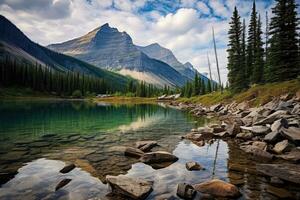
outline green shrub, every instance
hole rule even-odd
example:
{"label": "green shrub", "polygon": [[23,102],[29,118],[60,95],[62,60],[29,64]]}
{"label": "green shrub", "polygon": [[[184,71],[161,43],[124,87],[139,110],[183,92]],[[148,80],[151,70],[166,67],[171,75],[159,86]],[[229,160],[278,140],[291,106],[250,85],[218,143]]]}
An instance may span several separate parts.
{"label": "green shrub", "polygon": [[72,97],[77,98],[81,98],[82,96],[82,92],[80,90],[76,90],[72,93]]}

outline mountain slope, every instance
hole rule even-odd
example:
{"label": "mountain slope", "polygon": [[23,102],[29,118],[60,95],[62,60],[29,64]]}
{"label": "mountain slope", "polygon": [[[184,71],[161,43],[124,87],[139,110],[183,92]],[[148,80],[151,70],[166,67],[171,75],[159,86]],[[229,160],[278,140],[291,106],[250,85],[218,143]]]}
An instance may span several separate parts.
{"label": "mountain slope", "polygon": [[155,59],[160,60],[168,64],[183,75],[184,76],[188,77],[190,79],[194,79],[196,71],[190,63],[187,66],[187,63],[185,64],[180,63],[174,55],[171,50],[168,49],[161,46],[157,43],[154,43],[147,46],[138,46],[139,49],[143,52],[150,57]]}
{"label": "mountain slope", "polygon": [[24,62],[33,63],[33,64],[38,63],[44,66],[48,66],[56,70],[63,71],[69,71],[78,72],[86,74],[93,75],[97,77],[106,79],[109,82],[114,83],[115,88],[120,88],[125,86],[128,80],[128,78],[115,73],[110,72],[106,70],[101,69],[79,60],[72,57],[61,54],[48,49],[40,45],[33,42],[20,30],[12,23],[7,19],[4,16],[0,15],[0,59],[5,59],[6,56]]}
{"label": "mountain slope", "polygon": [[182,86],[187,80],[187,78],[183,76],[173,68],[164,62],[151,58],[141,51],[134,45],[130,36],[125,32],[119,32],[116,28],[112,28],[107,24],[106,24],[96,29],[81,37],[65,42],[58,44],[53,44],[48,46],[49,48],[58,52],[64,53],[105,69],[116,71],[119,73],[129,75],[137,79],[146,81],[147,82],[162,86],[166,84],[172,86]]}

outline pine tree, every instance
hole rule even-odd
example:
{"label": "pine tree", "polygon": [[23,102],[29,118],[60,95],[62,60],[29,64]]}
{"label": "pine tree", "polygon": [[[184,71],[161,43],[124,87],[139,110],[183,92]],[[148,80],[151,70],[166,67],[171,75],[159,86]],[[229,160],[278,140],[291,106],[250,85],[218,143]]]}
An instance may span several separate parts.
{"label": "pine tree", "polygon": [[228,73],[228,79],[230,83],[231,88],[233,92],[237,92],[240,91],[246,87],[247,83],[245,79],[245,70],[243,64],[242,66],[242,61],[241,57],[242,53],[241,43],[242,37],[242,28],[239,15],[236,6],[234,9],[233,16],[231,17],[230,28],[228,33],[229,37],[229,42],[227,51],[228,53],[228,63],[227,67],[229,72]]}
{"label": "pine tree", "polygon": [[248,79],[248,81],[250,84],[252,79],[253,73],[253,67],[255,59],[254,56],[255,56],[254,53],[256,46],[256,41],[257,35],[256,37],[257,25],[257,18],[256,5],[254,0],[253,3],[252,10],[251,14],[248,32],[247,45],[247,68],[246,75]]}
{"label": "pine tree", "polygon": [[276,0],[276,5],[272,10],[273,16],[271,20],[269,29],[270,39],[269,41],[270,45],[268,52],[268,67],[266,77],[268,82],[272,82],[288,80],[295,78],[300,74],[299,57],[298,50],[298,38],[297,27],[299,23],[299,19],[297,17],[296,4],[294,0]]}
{"label": "pine tree", "polygon": [[193,81],[194,85],[193,90],[193,96],[199,95],[200,90],[199,85],[199,80],[198,75],[199,74],[195,73],[194,83]]}
{"label": "pine tree", "polygon": [[[242,35],[241,46],[241,64],[243,68],[243,69],[247,69],[247,64],[246,59],[247,61],[246,54],[246,28],[245,19],[243,19]],[[245,81],[245,84],[249,85],[248,81]]]}
{"label": "pine tree", "polygon": [[263,56],[264,58],[264,52],[262,38],[261,21],[259,15],[256,28],[257,28],[256,32],[255,45],[256,45],[254,51],[254,57],[253,72],[251,78],[251,82],[254,83],[262,83],[263,79],[264,67],[264,61]]}

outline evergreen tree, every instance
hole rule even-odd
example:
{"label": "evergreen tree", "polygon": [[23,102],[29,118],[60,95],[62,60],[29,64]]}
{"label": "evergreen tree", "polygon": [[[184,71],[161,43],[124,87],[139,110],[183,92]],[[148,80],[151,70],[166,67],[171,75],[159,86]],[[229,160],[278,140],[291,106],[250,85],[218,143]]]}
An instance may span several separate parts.
{"label": "evergreen tree", "polygon": [[257,45],[256,44],[257,35],[256,37],[257,25],[257,18],[256,5],[254,0],[253,2],[252,11],[251,13],[249,27],[248,31],[247,46],[247,68],[246,75],[248,79],[248,82],[251,83],[253,73],[253,69],[255,58],[254,59],[255,53],[254,52]]}
{"label": "evergreen tree", "polygon": [[261,21],[259,15],[256,28],[257,28],[256,33],[255,44],[254,57],[253,72],[251,78],[251,82],[254,83],[262,83],[263,79],[264,67],[264,58],[263,60],[264,55],[264,51],[262,39]]}
{"label": "evergreen tree", "polygon": [[228,65],[227,67],[229,72],[228,73],[228,78],[230,85],[231,89],[235,92],[239,91],[245,88],[247,84],[246,80],[245,79],[245,70],[243,65],[242,64],[242,50],[241,46],[242,34],[242,28],[239,15],[236,6],[234,9],[233,16],[231,17],[230,28],[228,33],[229,37],[228,51]]}
{"label": "evergreen tree", "polygon": [[269,39],[270,46],[268,50],[268,65],[266,77],[267,81],[272,82],[288,80],[295,78],[300,74],[299,57],[298,35],[297,31],[299,20],[297,17],[296,4],[294,0],[276,0],[276,5],[272,10],[273,16],[271,20],[269,28],[270,40]]}
{"label": "evergreen tree", "polygon": [[193,92],[193,96],[199,95],[200,89],[199,85],[200,87],[199,82],[198,73],[195,73],[194,83]]}
{"label": "evergreen tree", "polygon": [[[243,19],[242,35],[241,46],[241,64],[243,68],[243,69],[247,69],[247,64],[246,59],[247,61],[246,54],[246,28],[245,19]],[[249,83],[246,81],[244,81],[248,83],[244,83],[248,85]]]}

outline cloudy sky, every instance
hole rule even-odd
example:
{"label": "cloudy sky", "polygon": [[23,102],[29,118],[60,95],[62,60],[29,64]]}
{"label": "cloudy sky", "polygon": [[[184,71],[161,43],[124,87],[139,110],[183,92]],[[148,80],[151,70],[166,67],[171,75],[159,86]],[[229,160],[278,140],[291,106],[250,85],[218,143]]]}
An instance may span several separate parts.
{"label": "cloudy sky", "polygon": [[[121,31],[126,31],[132,38],[135,44],[140,45],[147,45],[156,42],[172,50],[177,58],[183,63],[189,61],[194,65],[199,72],[208,72],[207,60],[206,56],[208,52],[212,65],[214,78],[217,75],[212,41],[212,27],[214,27],[217,41],[218,52],[223,83],[227,80],[226,60],[227,54],[226,55],[228,25],[234,6],[237,6],[242,17],[246,19],[247,25],[249,21],[249,14],[252,4],[252,0],[159,0],[25,0],[0,0],[0,13],[5,16],[19,27],[30,39],[43,45],[65,41],[83,35],[107,22],[113,27],[117,28]],[[256,0],[257,8],[263,20],[264,27],[265,12],[270,11],[274,4],[274,0]]]}

